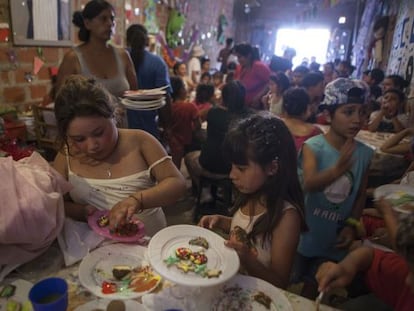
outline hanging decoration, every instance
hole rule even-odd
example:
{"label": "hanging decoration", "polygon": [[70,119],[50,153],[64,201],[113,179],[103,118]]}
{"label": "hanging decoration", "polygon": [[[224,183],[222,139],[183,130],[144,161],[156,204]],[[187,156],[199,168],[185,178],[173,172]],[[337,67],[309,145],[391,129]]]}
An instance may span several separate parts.
{"label": "hanging decoration", "polygon": [[38,57],[36,56],[34,56],[33,65],[33,75],[37,75],[40,70],[44,64],[44,61]]}
{"label": "hanging decoration", "polygon": [[225,29],[228,25],[228,22],[226,17],[223,13],[219,16],[218,20],[218,24],[217,39],[216,39],[219,44],[224,44],[225,38]]}
{"label": "hanging decoration", "polygon": [[150,34],[151,33],[158,33],[159,29],[158,22],[156,14],[156,4],[155,0],[146,0],[147,4],[144,11],[145,19],[144,25]]}
{"label": "hanging decoration", "polygon": [[166,29],[166,38],[168,45],[169,46],[173,48],[177,47],[181,42],[181,39],[179,35],[183,28],[186,20],[185,16],[181,12],[176,9],[171,9],[169,15],[168,21]]}
{"label": "hanging decoration", "polygon": [[11,49],[10,49],[6,52],[8,57],[9,62],[12,66],[12,69],[17,69],[18,65],[18,60],[17,55],[15,50]]}

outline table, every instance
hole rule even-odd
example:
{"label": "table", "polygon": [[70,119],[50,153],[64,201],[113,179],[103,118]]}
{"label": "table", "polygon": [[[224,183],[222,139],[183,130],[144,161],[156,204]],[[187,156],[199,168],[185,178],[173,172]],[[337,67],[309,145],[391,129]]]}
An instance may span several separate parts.
{"label": "table", "polygon": [[[40,279],[50,276],[54,276],[64,278],[67,282],[69,286],[69,306],[67,311],[74,311],[77,307],[97,298],[81,285],[78,278],[78,274],[79,262],[69,267],[61,267],[51,272],[47,275],[42,275],[39,279],[38,276],[33,277],[29,272],[25,278],[20,275],[15,273],[10,274],[0,285],[9,284],[11,283],[17,286],[18,297],[13,298],[23,303],[27,299],[28,292],[30,289],[31,285]],[[289,292],[283,291],[291,304],[294,311],[304,311],[308,310],[315,311],[315,306],[314,302],[305,298]],[[174,285],[168,281],[163,281],[161,288],[155,291],[159,292],[166,287]],[[336,309],[321,304],[320,310],[325,311],[335,311]],[[0,311],[5,311],[5,300],[0,300]]]}

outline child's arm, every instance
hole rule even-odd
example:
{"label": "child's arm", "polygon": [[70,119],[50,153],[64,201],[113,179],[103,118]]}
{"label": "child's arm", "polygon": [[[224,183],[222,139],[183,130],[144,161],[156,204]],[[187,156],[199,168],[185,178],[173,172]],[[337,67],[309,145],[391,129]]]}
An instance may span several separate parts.
{"label": "child's arm", "polygon": [[230,217],[219,215],[206,215],[208,216],[203,216],[200,220],[198,224],[200,226],[208,229],[212,229],[217,228],[222,230],[226,233],[229,233],[230,231],[231,224],[232,218]]}
{"label": "child's arm", "polygon": [[398,154],[402,155],[406,154],[410,152],[410,143],[400,143],[405,137],[413,135],[414,128],[407,128],[393,135],[386,140],[380,148],[381,151],[387,153],[394,154]]}
{"label": "child's arm", "polygon": [[350,140],[348,140],[341,149],[341,153],[340,157],[335,165],[329,168],[322,171],[317,171],[317,160],[312,150],[311,150],[305,143],[302,148],[303,156],[303,167],[304,189],[306,191],[314,192],[323,190],[327,186],[341,176],[351,167],[352,163],[352,154],[355,148],[354,143]]}
{"label": "child's arm", "polygon": [[[283,213],[282,218],[275,229],[273,231],[271,239],[271,262],[270,267],[265,267],[262,263],[258,261],[256,254],[251,251],[247,246],[239,242],[229,241],[225,245],[232,247],[238,252],[243,267],[247,270],[248,274],[264,280],[280,288],[286,288],[289,283],[290,274],[293,264],[300,235],[301,220],[297,211],[293,209],[289,209]],[[289,231],[289,235],[285,233]]]}
{"label": "child's arm", "polygon": [[394,127],[394,132],[396,133],[400,132],[405,129],[405,127],[400,121],[398,118],[398,114],[394,116],[391,120]]}
{"label": "child's arm", "polygon": [[384,112],[382,108],[381,110],[378,111],[373,118],[371,117],[369,121],[368,128],[369,131],[373,132],[377,131],[378,128],[384,116]]}
{"label": "child's arm", "polygon": [[316,279],[319,285],[318,290],[326,292],[335,288],[342,288],[350,283],[358,271],[366,271],[370,266],[373,260],[374,252],[373,248],[364,247],[360,247],[350,253],[339,263],[328,262],[321,265],[316,274]]}

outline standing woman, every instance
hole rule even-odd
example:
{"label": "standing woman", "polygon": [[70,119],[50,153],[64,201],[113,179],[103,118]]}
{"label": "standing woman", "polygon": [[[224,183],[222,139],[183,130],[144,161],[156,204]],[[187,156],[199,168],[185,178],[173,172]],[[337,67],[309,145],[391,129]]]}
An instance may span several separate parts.
{"label": "standing woman", "polygon": [[257,58],[257,53],[251,45],[247,43],[240,43],[233,48],[237,56],[239,64],[236,69],[234,78],[242,83],[246,90],[246,106],[259,110],[263,110],[263,105],[261,101],[262,96],[265,95],[271,72],[268,66],[259,60]]}
{"label": "standing woman", "polygon": [[73,74],[81,74],[85,76],[93,78],[107,89],[113,96],[117,97],[122,95],[124,91],[131,89],[137,89],[137,80],[133,64],[129,55],[124,49],[114,47],[108,43],[114,31],[114,9],[112,5],[104,0],[92,0],[87,3],[82,12],[76,11],[73,15],[73,22],[79,29],[78,37],[83,43],[67,52],[60,66],[57,79],[57,91],[60,87],[66,76]]}

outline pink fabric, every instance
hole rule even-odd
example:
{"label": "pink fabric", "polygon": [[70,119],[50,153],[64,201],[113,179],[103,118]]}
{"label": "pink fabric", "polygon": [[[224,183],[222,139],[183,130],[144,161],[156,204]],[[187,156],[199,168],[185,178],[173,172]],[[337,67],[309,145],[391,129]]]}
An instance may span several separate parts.
{"label": "pink fabric", "polygon": [[22,264],[36,257],[46,250],[55,239],[61,230],[64,222],[64,211],[63,194],[70,190],[71,185],[42,158],[38,153],[34,152],[31,156],[18,161],[13,161],[11,157],[0,158],[0,174],[1,178],[0,191],[0,264]]}
{"label": "pink fabric", "polygon": [[263,92],[269,81],[270,76],[271,72],[267,65],[260,61],[254,61],[251,68],[247,69],[242,69],[240,65],[236,67],[235,75],[235,79],[240,81],[246,89],[246,96],[245,98],[247,106],[257,109],[262,109],[260,101],[254,102],[257,96]]}
{"label": "pink fabric", "polygon": [[303,136],[301,136],[293,135],[294,140],[297,152],[298,154],[304,142],[308,139],[312,137],[317,135],[322,134],[322,132],[319,128],[315,126],[311,133],[307,135]]}

